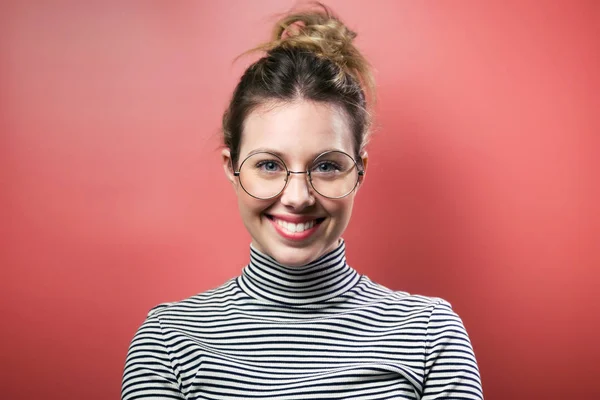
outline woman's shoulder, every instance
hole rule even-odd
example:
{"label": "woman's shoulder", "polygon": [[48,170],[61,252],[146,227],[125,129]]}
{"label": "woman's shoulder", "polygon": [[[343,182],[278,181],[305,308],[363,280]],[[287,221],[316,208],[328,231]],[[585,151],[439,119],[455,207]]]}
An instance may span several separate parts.
{"label": "woman's shoulder", "polygon": [[151,308],[148,312],[147,318],[178,315],[190,313],[195,313],[202,310],[208,310],[225,306],[232,301],[238,296],[239,290],[234,277],[218,287],[204,291],[178,301],[161,303]]}
{"label": "woman's shoulder", "polygon": [[420,309],[425,308],[429,309],[438,308],[452,310],[451,303],[445,299],[440,297],[412,293],[402,290],[393,289],[371,280],[368,276],[363,276],[364,285],[362,290],[364,294],[384,304],[391,306],[395,305],[399,307]]}

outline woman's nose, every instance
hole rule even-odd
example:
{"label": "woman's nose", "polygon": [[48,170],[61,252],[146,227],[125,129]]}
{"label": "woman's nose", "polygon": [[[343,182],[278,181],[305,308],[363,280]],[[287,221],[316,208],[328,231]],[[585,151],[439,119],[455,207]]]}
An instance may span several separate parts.
{"label": "woman's nose", "polygon": [[315,197],[306,174],[301,174],[291,173],[288,178],[287,186],[285,187],[280,200],[284,205],[297,209],[302,209],[312,205],[315,203]]}

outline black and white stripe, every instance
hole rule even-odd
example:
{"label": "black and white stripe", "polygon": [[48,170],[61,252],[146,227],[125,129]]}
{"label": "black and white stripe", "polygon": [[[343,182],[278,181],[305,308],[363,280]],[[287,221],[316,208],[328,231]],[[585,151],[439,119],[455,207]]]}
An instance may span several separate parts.
{"label": "black and white stripe", "polygon": [[251,248],[251,261],[240,276],[215,289],[176,303],[164,304],[154,308],[136,334],[129,349],[123,378],[122,399],[300,399],[483,399],[478,369],[470,342],[461,320],[444,300],[392,291],[360,275],[346,264],[344,242],[337,249],[305,267],[289,268]]}

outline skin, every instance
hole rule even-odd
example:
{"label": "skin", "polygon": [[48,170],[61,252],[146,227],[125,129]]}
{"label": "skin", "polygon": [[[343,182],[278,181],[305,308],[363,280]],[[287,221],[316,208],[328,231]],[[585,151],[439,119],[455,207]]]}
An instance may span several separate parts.
{"label": "skin", "polygon": [[[328,199],[314,192],[305,175],[292,175],[286,188],[279,196],[268,200],[255,199],[246,193],[233,173],[229,148],[222,151],[223,166],[226,176],[232,185],[237,197],[239,210],[244,224],[251,236],[253,248],[272,257],[280,263],[292,267],[304,266],[339,246],[340,239],[350,220],[355,196],[362,182],[362,177],[354,192],[341,199]],[[317,155],[328,150],[340,150],[350,154],[355,154],[351,131],[345,113],[335,105],[299,100],[292,103],[269,104],[258,108],[249,114],[245,122],[241,141],[239,162],[243,161],[249,154],[259,149],[280,153],[288,168],[293,171],[304,171]],[[302,240],[291,240],[279,234],[271,218],[279,218],[306,219],[325,218],[312,235]],[[364,152],[361,156],[366,169],[367,157]]]}

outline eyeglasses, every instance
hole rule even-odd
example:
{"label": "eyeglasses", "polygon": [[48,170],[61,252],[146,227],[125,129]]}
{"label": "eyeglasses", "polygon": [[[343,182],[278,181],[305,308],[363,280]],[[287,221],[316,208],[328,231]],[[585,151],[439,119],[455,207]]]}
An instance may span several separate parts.
{"label": "eyeglasses", "polygon": [[315,191],[322,196],[332,199],[338,199],[348,196],[356,187],[360,179],[364,174],[364,170],[360,170],[355,160],[345,152],[339,151],[327,151],[317,156],[306,171],[290,171],[280,157],[270,152],[258,152],[251,154],[241,163],[238,171],[234,171],[234,175],[238,177],[241,185],[245,192],[255,198],[264,200],[273,198],[281,194],[287,185],[291,174],[306,174],[310,184]]}

